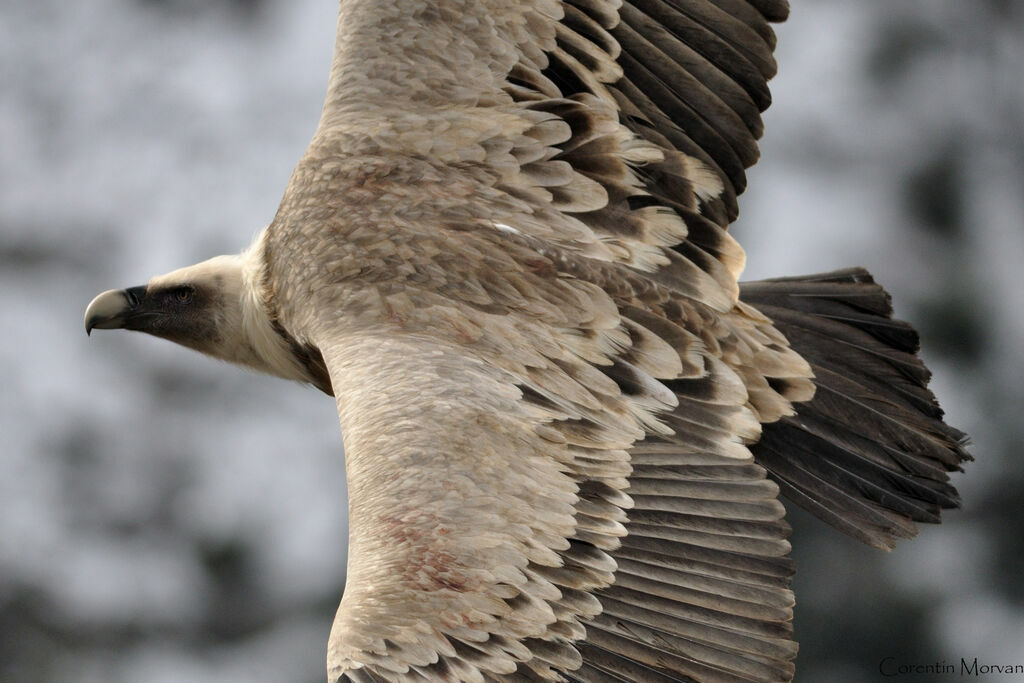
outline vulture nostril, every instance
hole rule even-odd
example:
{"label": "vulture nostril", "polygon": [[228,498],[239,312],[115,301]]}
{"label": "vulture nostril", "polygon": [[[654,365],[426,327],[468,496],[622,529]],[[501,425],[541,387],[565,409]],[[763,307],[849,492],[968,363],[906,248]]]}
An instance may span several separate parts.
{"label": "vulture nostril", "polygon": [[140,286],[138,287],[134,287],[128,288],[122,291],[123,295],[125,298],[129,307],[134,308],[138,306],[145,291],[145,286]]}

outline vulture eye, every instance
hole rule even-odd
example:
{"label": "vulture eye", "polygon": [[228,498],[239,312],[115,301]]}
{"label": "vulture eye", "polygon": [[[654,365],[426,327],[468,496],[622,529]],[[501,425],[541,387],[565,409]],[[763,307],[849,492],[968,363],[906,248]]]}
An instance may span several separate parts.
{"label": "vulture eye", "polygon": [[181,287],[174,290],[173,295],[175,301],[180,304],[190,304],[194,295],[194,290],[190,287]]}

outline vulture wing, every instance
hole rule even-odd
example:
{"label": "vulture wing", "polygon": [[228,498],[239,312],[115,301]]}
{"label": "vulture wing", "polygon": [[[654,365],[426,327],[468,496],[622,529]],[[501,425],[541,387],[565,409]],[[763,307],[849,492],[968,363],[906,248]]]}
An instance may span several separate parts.
{"label": "vulture wing", "polygon": [[[453,288],[487,292],[489,312],[456,296],[408,286],[386,297],[395,320],[340,333],[326,323],[317,337],[331,375],[345,437],[351,524],[347,585],[328,645],[330,680],[514,680],[780,680],[792,676],[790,561],[778,489],[740,441],[755,439],[759,430],[740,378],[679,327],[682,354],[637,320],[672,327],[638,307],[627,317],[601,287],[579,277],[537,275],[558,271],[539,251],[494,232],[472,243],[490,265],[486,275],[447,267]],[[523,299],[515,307],[489,286],[493,278],[506,284]],[[629,281],[616,281],[616,290],[631,292]]]}

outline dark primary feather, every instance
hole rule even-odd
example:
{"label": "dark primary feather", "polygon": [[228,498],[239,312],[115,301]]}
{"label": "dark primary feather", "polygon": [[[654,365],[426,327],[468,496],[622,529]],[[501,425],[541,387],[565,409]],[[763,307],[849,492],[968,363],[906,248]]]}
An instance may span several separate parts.
{"label": "dark primary feather", "polygon": [[[552,44],[535,64],[523,60],[510,71],[506,93],[536,110],[552,113],[571,127],[569,140],[551,139],[545,142],[560,151],[553,160],[567,162],[574,171],[598,183],[607,195],[607,202],[580,203],[582,186],[552,177],[551,160],[545,159],[521,167],[536,187],[543,187],[561,211],[571,213],[594,231],[607,244],[635,251],[638,245],[668,247],[669,263],[641,264],[644,271],[657,271],[661,281],[673,281],[683,295],[706,300],[719,289],[732,298],[743,257],[738,245],[722,231],[738,214],[736,198],[746,187],[745,171],[759,156],[756,142],[763,130],[760,114],[771,102],[767,82],[776,71],[772,52],[776,40],[768,21],[785,18],[785,4],[770,2],[753,5],[742,0],[632,0],[621,3],[575,0],[564,5],[565,16],[557,28]],[[641,139],[652,143],[664,159],[628,162],[619,137],[609,135],[593,105],[596,99],[615,102],[618,122]],[[676,216],[686,227],[673,235],[650,235],[646,210]],[[524,198],[523,189],[502,185],[502,189]]]}

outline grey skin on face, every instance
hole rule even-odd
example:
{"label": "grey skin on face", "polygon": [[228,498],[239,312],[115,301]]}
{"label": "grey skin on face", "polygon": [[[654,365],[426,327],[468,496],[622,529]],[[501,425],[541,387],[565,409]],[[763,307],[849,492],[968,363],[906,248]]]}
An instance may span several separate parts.
{"label": "grey skin on face", "polygon": [[216,301],[218,292],[186,282],[169,285],[148,285],[104,292],[92,301],[86,311],[85,322],[87,334],[93,329],[125,329],[143,332],[178,343],[203,352],[212,353],[220,335]]}
{"label": "grey skin on face", "polygon": [[155,292],[150,297],[147,286],[139,286],[121,290],[108,290],[95,297],[85,311],[85,327],[88,335],[94,329],[126,329],[149,332],[155,327],[161,327],[159,319],[164,318],[163,324],[167,324],[166,318],[171,317],[181,309],[191,304],[195,294],[195,288],[189,285],[183,285],[171,291]]}
{"label": "grey skin on face", "polygon": [[144,332],[224,360],[254,365],[256,359],[245,357],[244,350],[249,335],[242,324],[245,288],[243,284],[241,256],[221,256],[153,278],[146,285],[120,290],[109,290],[98,295],[87,308],[85,315],[86,332],[96,329],[125,329]]}

